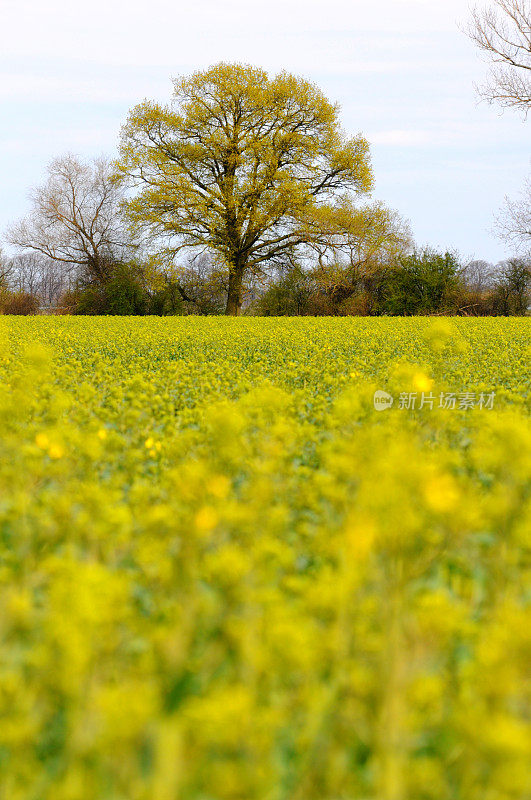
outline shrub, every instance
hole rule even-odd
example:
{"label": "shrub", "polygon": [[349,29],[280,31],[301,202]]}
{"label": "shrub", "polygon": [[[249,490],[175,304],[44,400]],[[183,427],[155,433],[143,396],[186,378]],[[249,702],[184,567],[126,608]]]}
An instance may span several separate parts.
{"label": "shrub", "polygon": [[61,305],[70,307],[73,314],[82,315],[142,315],[146,313],[149,301],[149,295],[143,285],[141,271],[136,265],[128,264],[115,264],[111,272],[109,279],[104,282],[87,282],[81,281],[76,289],[64,295],[61,299]]}
{"label": "shrub", "polygon": [[396,315],[415,315],[455,309],[455,293],[458,283],[457,277],[460,266],[456,256],[448,252],[442,254],[427,248],[409,256],[401,257],[394,266],[386,271],[380,308],[381,313]]}
{"label": "shrub", "polygon": [[181,316],[185,311],[185,304],[176,281],[171,280],[166,283],[163,288],[157,290],[152,293],[148,300],[146,313],[150,315],[163,316]]}
{"label": "shrub", "polygon": [[20,315],[24,316],[37,314],[39,306],[37,298],[29,293],[21,291],[22,292],[6,292],[3,297],[0,294],[0,309],[3,314],[12,315]]}
{"label": "shrub", "polygon": [[298,266],[290,269],[271,283],[256,303],[258,313],[265,316],[299,316],[309,314],[312,304],[312,298],[316,291],[316,287],[312,280],[310,275]]}

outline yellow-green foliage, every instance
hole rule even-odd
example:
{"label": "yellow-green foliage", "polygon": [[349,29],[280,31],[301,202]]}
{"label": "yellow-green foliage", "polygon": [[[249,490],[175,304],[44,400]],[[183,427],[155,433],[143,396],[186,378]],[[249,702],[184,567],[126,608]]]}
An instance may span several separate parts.
{"label": "yellow-green foliage", "polygon": [[[531,427],[529,423],[529,321],[516,319],[436,321],[413,319],[243,319],[20,318],[0,321],[0,799],[5,800],[521,800],[528,794],[531,748],[525,676],[531,662],[531,614],[525,600],[530,527]],[[379,388],[391,391],[497,391],[494,410],[373,410],[372,395]]]}

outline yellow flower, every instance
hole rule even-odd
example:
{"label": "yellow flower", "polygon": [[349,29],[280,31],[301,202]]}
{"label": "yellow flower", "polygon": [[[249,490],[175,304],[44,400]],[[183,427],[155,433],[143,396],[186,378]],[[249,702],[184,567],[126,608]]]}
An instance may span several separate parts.
{"label": "yellow flower", "polygon": [[373,520],[369,518],[357,519],[354,518],[348,522],[345,531],[345,538],[349,554],[357,558],[363,558],[368,555],[375,541],[377,532],[376,526]]}
{"label": "yellow flower", "polygon": [[416,390],[422,392],[427,392],[431,390],[434,384],[433,380],[423,373],[419,372],[413,376],[413,384]]}
{"label": "yellow flower", "polygon": [[203,532],[207,532],[213,529],[218,524],[218,516],[215,510],[211,507],[205,506],[195,515],[195,525],[198,531]]}
{"label": "yellow flower", "polygon": [[35,438],[35,442],[36,444],[39,448],[44,450],[48,448],[49,444],[49,440],[47,435],[43,433],[39,433]]}
{"label": "yellow flower", "polygon": [[218,475],[213,477],[208,486],[209,492],[215,497],[219,499],[224,499],[228,496],[230,489],[230,481],[226,476],[222,475]]}
{"label": "yellow flower", "polygon": [[441,475],[431,478],[424,488],[424,495],[428,506],[437,512],[449,511],[456,507],[459,495],[455,482],[451,476],[447,475]]}
{"label": "yellow flower", "polygon": [[51,443],[48,449],[48,453],[50,457],[55,460],[62,458],[64,454],[64,450],[59,444],[55,444]]}

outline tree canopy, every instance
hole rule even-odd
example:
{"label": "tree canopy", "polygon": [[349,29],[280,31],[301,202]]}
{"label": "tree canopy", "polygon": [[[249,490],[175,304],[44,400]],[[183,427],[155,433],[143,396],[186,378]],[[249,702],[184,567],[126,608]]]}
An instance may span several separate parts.
{"label": "tree canopy", "polygon": [[348,139],[339,128],[339,107],[330,103],[319,89],[307,81],[284,72],[271,79],[263,69],[239,64],[222,63],[174,82],[174,97],[167,107],[146,100],[132,110],[122,132],[118,170],[138,191],[126,206],[133,226],[146,232],[161,253],[172,258],[183,249],[211,252],[227,271],[228,294],[226,314],[236,315],[240,309],[244,279],[249,273],[258,274],[275,258],[324,239],[333,230],[335,239],[341,238],[343,223],[336,215],[350,206],[353,195],[370,191],[373,182],[367,141],[360,135]]}

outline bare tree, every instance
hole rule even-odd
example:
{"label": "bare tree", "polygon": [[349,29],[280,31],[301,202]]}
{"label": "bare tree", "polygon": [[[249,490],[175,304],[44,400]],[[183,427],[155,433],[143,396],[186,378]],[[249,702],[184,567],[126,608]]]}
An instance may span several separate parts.
{"label": "bare tree", "polygon": [[4,256],[2,251],[0,248],[0,289],[8,286],[9,282],[13,269],[13,267],[10,260]]}
{"label": "bare tree", "polygon": [[90,164],[83,163],[72,155],[67,155],[53,161],[48,167],[48,180],[32,194],[33,207],[30,216],[9,229],[6,238],[12,244],[24,250],[35,251],[71,269],[82,269],[90,280],[104,282],[108,277],[111,266],[114,262],[123,258],[127,239],[120,209],[123,198],[122,186],[114,179],[110,161],[103,158],[94,159]]}
{"label": "bare tree", "polygon": [[40,306],[48,307],[57,305],[59,299],[64,292],[73,288],[79,275],[74,268],[65,271],[63,264],[46,257],[40,253],[32,251],[27,251],[14,256],[8,261],[10,269],[8,285],[11,290],[29,295],[37,300]]}
{"label": "bare tree", "polygon": [[459,277],[466,288],[474,295],[480,296],[492,288],[494,284],[495,276],[495,269],[494,265],[483,260],[472,260],[461,268],[459,272]]}
{"label": "bare tree", "polygon": [[513,200],[506,198],[505,206],[500,215],[496,221],[496,226],[499,237],[513,246],[517,252],[531,253],[531,179],[527,178],[519,198]]}
{"label": "bare tree", "polygon": [[35,297],[39,294],[42,282],[44,269],[44,257],[37,253],[33,252],[29,252],[14,256],[11,260],[12,272],[10,278],[10,287],[17,292],[23,292]]}
{"label": "bare tree", "polygon": [[496,102],[505,107],[515,107],[521,109],[526,117],[531,106],[531,0],[494,0],[493,6],[488,8],[475,8],[472,13],[472,19],[467,32],[469,36],[492,63],[489,77],[484,86],[479,88],[479,95],[491,103]]}

